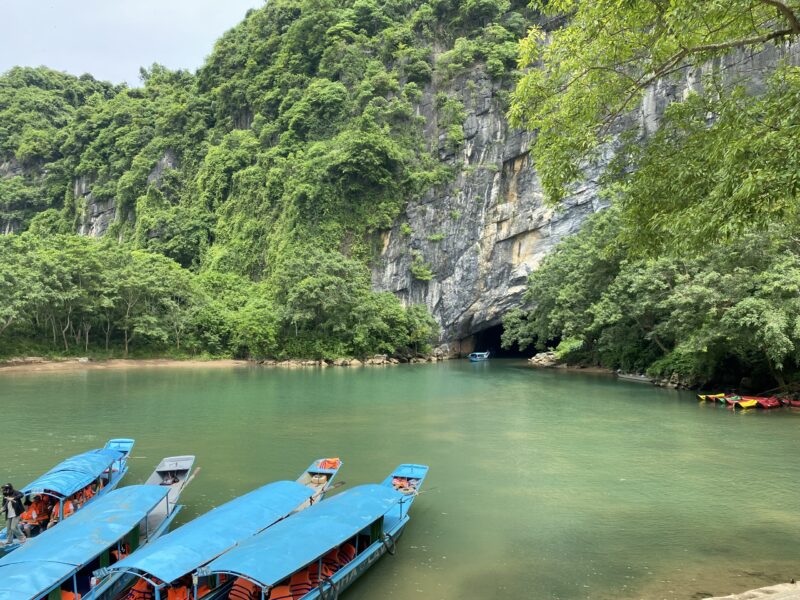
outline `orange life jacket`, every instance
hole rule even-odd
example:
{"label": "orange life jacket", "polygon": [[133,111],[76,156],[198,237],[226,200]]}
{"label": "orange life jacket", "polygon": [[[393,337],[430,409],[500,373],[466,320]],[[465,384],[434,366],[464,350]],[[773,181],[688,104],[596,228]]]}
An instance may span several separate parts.
{"label": "orange life jacket", "polygon": [[90,485],[86,487],[83,491],[84,501],[87,501],[94,497],[95,493],[90,483]]}
{"label": "orange life jacket", "polygon": [[[252,582],[243,578],[237,578],[234,582],[228,596],[228,600],[253,600],[256,596],[257,590],[257,586]],[[287,597],[291,598],[291,594]],[[287,585],[287,590],[289,589]]]}
{"label": "orange life jacket", "polygon": [[[64,506],[64,511],[63,518],[67,518],[73,514],[75,510],[73,502],[71,500],[67,500]],[[59,520],[59,516],[60,506],[61,502],[59,500],[54,506],[51,512],[51,521],[56,522]]]}
{"label": "orange life jacket", "polygon": [[80,594],[73,593],[73,592],[61,589],[61,600],[80,600],[81,596]]}
{"label": "orange life jacket", "polygon": [[167,600],[189,600],[190,595],[188,587],[184,586],[174,586],[167,589]]}
{"label": "orange life jacket", "polygon": [[28,509],[21,515],[22,522],[28,524],[38,524],[48,520],[48,514],[45,505],[40,499],[39,501],[35,501],[29,505]]}
{"label": "orange life jacket", "polygon": [[269,596],[269,600],[293,600],[293,596],[289,586],[275,586],[271,591]]}
{"label": "orange life jacket", "polygon": [[337,457],[338,458],[327,458],[320,461],[318,468],[323,469],[334,470],[339,468],[341,464],[341,460]]}
{"label": "orange life jacket", "polygon": [[124,600],[151,600],[154,596],[154,591],[151,585],[145,580],[140,578],[130,590]]}

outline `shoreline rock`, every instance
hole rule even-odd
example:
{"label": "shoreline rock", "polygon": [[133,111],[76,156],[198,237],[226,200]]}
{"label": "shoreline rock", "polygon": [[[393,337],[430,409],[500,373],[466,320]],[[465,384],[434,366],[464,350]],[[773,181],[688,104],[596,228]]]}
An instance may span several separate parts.
{"label": "shoreline rock", "polygon": [[549,351],[547,352],[540,352],[528,359],[528,362],[531,366],[539,368],[554,368],[560,366],[558,359],[556,357],[555,352]]}
{"label": "shoreline rock", "polygon": [[438,362],[451,358],[443,353],[435,353],[431,355],[407,357],[397,356],[390,356],[383,354],[375,355],[361,359],[356,358],[344,357],[333,359],[267,359],[251,360],[252,363],[260,366],[271,367],[296,368],[307,367],[350,367],[373,366],[391,366],[401,364],[415,364],[431,362]]}
{"label": "shoreline rock", "polygon": [[784,583],[751,590],[745,592],[723,596],[716,596],[706,600],[755,600],[768,597],[774,600],[800,600],[800,584],[793,581],[790,583]]}

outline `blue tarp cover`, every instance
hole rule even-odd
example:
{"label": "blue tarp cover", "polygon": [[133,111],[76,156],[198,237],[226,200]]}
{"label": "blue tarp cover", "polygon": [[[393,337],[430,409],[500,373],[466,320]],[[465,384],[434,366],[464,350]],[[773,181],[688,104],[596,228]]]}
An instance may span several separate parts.
{"label": "blue tarp cover", "polygon": [[51,490],[60,494],[64,497],[69,496],[84,488],[96,479],[116,460],[124,456],[124,453],[117,450],[105,449],[95,449],[67,459],[22,489],[23,493],[40,493],[46,490]]}
{"label": "blue tarp cover", "polygon": [[133,529],[155,507],[166,497],[169,488],[155,485],[135,485],[112,491],[88,505],[55,527],[30,540],[0,560],[0,600],[37,598],[87,564]]}
{"label": "blue tarp cover", "polygon": [[250,539],[211,562],[206,569],[210,572],[222,572],[237,573],[265,585],[274,585],[344,542],[394,508],[404,498],[402,494],[384,485],[370,484],[360,486],[325,500],[281,522],[264,532]]}
{"label": "blue tarp cover", "polygon": [[242,540],[251,537],[290,513],[313,494],[313,490],[296,482],[279,481],[264,486],[228,502],[210,511],[164,536],[112,566],[114,570],[135,570],[152,575],[165,582],[170,582],[204,565]]}

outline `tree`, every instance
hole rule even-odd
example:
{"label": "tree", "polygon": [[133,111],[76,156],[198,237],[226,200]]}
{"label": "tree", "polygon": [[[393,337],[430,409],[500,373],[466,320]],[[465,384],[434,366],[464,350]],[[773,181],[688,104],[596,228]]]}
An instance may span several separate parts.
{"label": "tree", "polygon": [[569,185],[579,179],[583,162],[597,157],[599,150],[612,139],[621,118],[636,106],[648,86],[689,66],[697,66],[734,49],[756,49],[767,42],[794,39],[800,36],[800,2],[796,0],[732,0],[725,2],[634,0],[627,2],[604,0],[585,2],[578,0],[536,0],[535,4],[546,17],[566,20],[566,25],[551,32],[539,26],[533,27],[521,44],[520,66],[528,69],[515,90],[510,115],[513,124],[539,132],[533,152],[536,167],[548,196],[556,202],[563,198]]}

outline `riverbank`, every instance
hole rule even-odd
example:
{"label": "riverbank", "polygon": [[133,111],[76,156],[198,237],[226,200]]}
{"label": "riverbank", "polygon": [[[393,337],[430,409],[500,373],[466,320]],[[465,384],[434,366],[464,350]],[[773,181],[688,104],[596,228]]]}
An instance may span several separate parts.
{"label": "riverbank", "polygon": [[142,368],[224,368],[254,366],[285,368],[324,367],[351,367],[426,363],[441,361],[447,359],[442,355],[433,355],[425,357],[416,357],[401,359],[380,355],[361,360],[353,358],[342,358],[330,360],[291,359],[283,360],[261,360],[211,359],[174,359],[162,358],[144,359],[140,358],[118,359],[92,359],[85,357],[56,359],[52,358],[34,357],[13,358],[0,362],[0,372],[62,372],[84,370],[120,370]]}
{"label": "riverbank", "polygon": [[121,370],[143,368],[158,368],[162,367],[177,368],[222,368],[241,367],[251,365],[250,361],[227,359],[214,359],[208,360],[188,359],[184,360],[174,359],[114,359],[92,360],[85,358],[46,359],[35,357],[26,357],[0,362],[0,373],[11,372],[62,372],[84,370]]}
{"label": "riverbank", "polygon": [[620,379],[653,385],[657,387],[662,387],[674,389],[696,389],[691,383],[682,379],[676,372],[670,378],[654,378],[641,374],[623,373],[604,367],[594,365],[590,366],[568,364],[563,362],[557,357],[555,352],[549,351],[538,353],[528,359],[528,363],[535,368],[548,368],[587,373],[599,373],[617,376]]}

